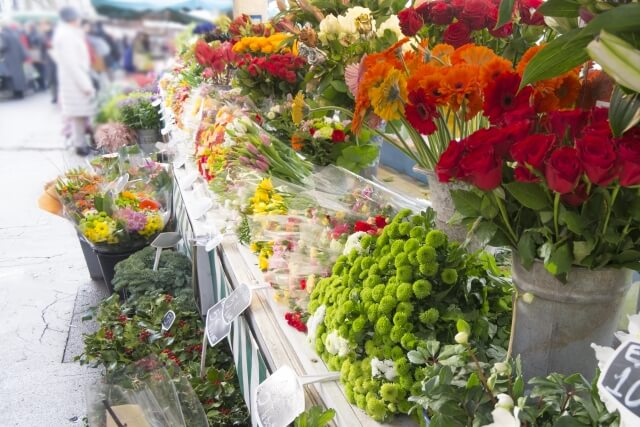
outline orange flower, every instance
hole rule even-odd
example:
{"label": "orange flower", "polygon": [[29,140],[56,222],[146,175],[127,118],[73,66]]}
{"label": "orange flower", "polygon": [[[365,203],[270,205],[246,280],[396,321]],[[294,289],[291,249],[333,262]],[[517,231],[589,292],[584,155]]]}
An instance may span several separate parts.
{"label": "orange flower", "polygon": [[155,211],[159,209],[161,205],[157,202],[153,200],[149,199],[143,199],[142,201],[141,199],[139,206],[141,209],[145,209]]}
{"label": "orange flower", "polygon": [[499,76],[504,73],[514,72],[511,61],[498,56],[496,56],[483,65],[480,70],[480,79],[483,85],[484,86],[496,79]]}
{"label": "orange flower", "polygon": [[447,95],[442,92],[441,83],[445,74],[441,72],[437,74],[433,74],[423,77],[420,82],[420,86],[424,89],[429,98],[439,105],[443,105],[448,103],[449,99]]}
{"label": "orange flower", "polygon": [[560,109],[565,109],[572,108],[575,104],[580,93],[581,85],[578,77],[573,71],[557,77],[538,82],[534,85],[534,102],[537,112],[548,112]]}
{"label": "orange flower", "polygon": [[471,93],[479,88],[479,83],[477,79],[478,67],[466,64],[463,64],[452,67],[444,77],[441,84],[441,89],[444,95],[449,97],[449,104],[454,111],[458,110],[465,99],[466,95]]}
{"label": "orange flower", "polygon": [[291,138],[291,144],[292,148],[294,151],[298,151],[302,150],[303,146],[304,139],[294,134]]}
{"label": "orange flower", "polygon": [[567,73],[562,80],[562,82],[556,90],[555,93],[559,100],[559,107],[563,109],[572,108],[576,102],[581,88],[580,80],[576,74],[572,73]]}
{"label": "orange flower", "polygon": [[483,100],[481,92],[479,88],[477,88],[466,95],[465,104],[465,120],[469,120],[477,115],[481,111],[483,110]]}
{"label": "orange flower", "polygon": [[453,65],[465,63],[468,64],[482,66],[486,64],[493,59],[498,57],[492,50],[484,46],[477,46],[473,44],[467,44],[457,48],[451,57],[451,61]]}
{"label": "orange flower", "polygon": [[438,58],[430,61],[435,65],[441,66],[442,65],[451,65],[451,57],[456,49],[452,46],[447,44],[438,44],[431,50],[431,54],[432,58]]}
{"label": "orange flower", "polygon": [[408,80],[408,87],[412,88],[423,87],[422,80],[430,78],[435,75],[440,76],[443,74],[444,69],[440,67],[437,67],[430,63],[424,63],[409,72],[410,74]]}

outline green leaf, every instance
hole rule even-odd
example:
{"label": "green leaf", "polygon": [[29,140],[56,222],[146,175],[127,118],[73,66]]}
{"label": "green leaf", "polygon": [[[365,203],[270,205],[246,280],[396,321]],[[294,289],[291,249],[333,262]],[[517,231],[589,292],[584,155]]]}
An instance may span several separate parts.
{"label": "green leaf", "polygon": [[504,184],[507,190],[519,203],[528,208],[538,211],[551,207],[551,203],[545,190],[538,183],[512,182],[513,183]]}
{"label": "green leaf", "polygon": [[560,222],[565,224],[570,231],[580,236],[583,233],[586,226],[586,221],[581,215],[576,212],[567,210],[560,211],[559,218]]}
{"label": "green leaf", "polygon": [[534,237],[534,233],[529,232],[525,232],[521,237],[519,241],[517,248],[519,257],[520,256],[522,264],[526,269],[530,269],[535,259],[536,255],[536,242]]}
{"label": "green leaf", "polygon": [[558,17],[566,17],[570,18],[579,16],[580,3],[574,0],[548,0],[541,5],[536,11],[540,13],[545,16]]}
{"label": "green leaf", "polygon": [[549,260],[545,264],[545,269],[555,276],[560,276],[564,275],[570,271],[573,261],[573,256],[568,243],[565,243],[560,246],[551,250]]}
{"label": "green leaf", "polygon": [[574,417],[569,415],[564,415],[557,419],[557,420],[553,425],[553,427],[584,427],[584,424],[578,420]]}
{"label": "green leaf", "polygon": [[450,193],[455,206],[457,211],[466,217],[475,217],[480,216],[480,212],[479,208],[481,205],[481,199],[478,195],[471,191],[463,190],[451,190]]}
{"label": "green leaf", "polygon": [[573,254],[576,263],[579,263],[588,256],[590,255],[593,250],[594,246],[593,242],[583,241],[575,241],[573,244]]}
{"label": "green leaf", "polygon": [[493,29],[497,29],[510,22],[512,18],[514,6],[515,4],[515,0],[501,0],[499,7],[498,17],[496,25]]}
{"label": "green leaf", "polygon": [[636,3],[631,3],[616,7],[604,13],[596,15],[584,28],[582,32],[587,35],[595,36],[605,29],[609,32],[614,33],[621,33],[627,31],[637,31],[640,20],[640,4]]}
{"label": "green leaf", "polygon": [[484,246],[488,244],[494,237],[498,229],[497,225],[494,222],[482,221],[476,228],[474,232],[475,237],[479,240],[480,246]]}
{"label": "green leaf", "polygon": [[456,323],[456,327],[458,332],[464,332],[468,334],[472,333],[471,332],[471,329],[469,324],[463,319],[458,319]]}
{"label": "green leaf", "polygon": [[481,383],[477,374],[475,372],[470,375],[465,388],[470,389],[480,385]]}
{"label": "green leaf", "polygon": [[348,88],[345,82],[338,80],[332,80],[330,84],[337,91],[343,93],[347,93],[348,89]]}
{"label": "green leaf", "polygon": [[581,29],[575,29],[557,38],[549,43],[533,57],[525,69],[520,86],[522,88],[537,81],[554,77],[564,73],[581,64],[588,60],[589,56],[585,50],[586,45],[591,41],[593,37],[587,34],[583,34]]}
{"label": "green leaf", "polygon": [[622,134],[636,125],[640,122],[640,94],[636,93],[630,94],[626,94],[621,90],[619,86],[615,86],[610,102],[609,115],[610,126],[615,137],[620,137]]}
{"label": "green leaf", "polygon": [[492,219],[496,217],[499,213],[499,209],[488,195],[483,195],[480,207],[480,211],[483,218],[488,219]]}

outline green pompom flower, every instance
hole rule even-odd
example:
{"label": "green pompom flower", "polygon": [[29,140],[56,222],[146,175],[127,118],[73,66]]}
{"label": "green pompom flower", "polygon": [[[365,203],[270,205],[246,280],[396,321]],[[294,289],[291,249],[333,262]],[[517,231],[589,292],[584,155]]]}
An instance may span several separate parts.
{"label": "green pompom flower", "polygon": [[425,240],[427,244],[437,249],[441,247],[447,243],[447,235],[443,232],[439,230],[432,230],[428,232]]}
{"label": "green pompom flower", "polygon": [[451,268],[444,268],[441,274],[441,279],[445,284],[449,285],[453,285],[457,282],[458,278],[458,274],[456,270]]}

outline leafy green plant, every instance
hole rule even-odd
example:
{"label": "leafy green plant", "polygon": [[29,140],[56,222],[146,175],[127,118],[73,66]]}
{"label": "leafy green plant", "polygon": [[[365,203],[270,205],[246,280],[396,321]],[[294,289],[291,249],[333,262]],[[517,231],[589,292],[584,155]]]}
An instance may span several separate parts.
{"label": "leafy green plant", "polygon": [[315,406],[304,412],[297,417],[294,422],[294,427],[323,427],[333,420],[336,413],[334,409],[323,410],[323,407]]}
{"label": "leafy green plant", "polygon": [[135,130],[152,129],[158,129],[162,127],[161,119],[159,109],[153,105],[154,95],[149,92],[135,92],[130,94],[124,99],[120,101],[117,105],[119,109],[119,120],[128,127]]}
{"label": "leafy green plant", "polygon": [[115,266],[115,276],[113,280],[114,289],[118,291],[125,290],[131,300],[135,300],[153,290],[157,292],[162,292],[177,296],[183,295],[192,296],[191,281],[192,268],[190,259],[176,251],[166,250],[161,253],[159,266],[157,271],[152,270],[156,250],[152,247],[146,247]]}

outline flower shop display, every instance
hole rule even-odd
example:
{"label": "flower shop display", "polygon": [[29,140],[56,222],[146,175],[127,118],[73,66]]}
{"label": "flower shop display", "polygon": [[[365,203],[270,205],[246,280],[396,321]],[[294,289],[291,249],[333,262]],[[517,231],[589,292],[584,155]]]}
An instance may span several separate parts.
{"label": "flower shop display", "polygon": [[135,92],[128,95],[126,99],[122,100],[118,105],[120,112],[120,120],[123,124],[136,131],[138,135],[138,142],[145,152],[149,153],[155,151],[155,143],[162,140],[160,133],[162,122],[158,108],[153,104],[157,95],[147,92]]}

